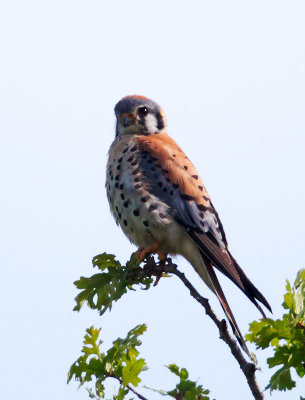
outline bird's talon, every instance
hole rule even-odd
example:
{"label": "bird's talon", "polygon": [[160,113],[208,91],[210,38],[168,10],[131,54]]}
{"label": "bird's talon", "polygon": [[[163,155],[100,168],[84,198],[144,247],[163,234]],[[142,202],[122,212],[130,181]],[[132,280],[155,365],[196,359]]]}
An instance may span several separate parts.
{"label": "bird's talon", "polygon": [[153,285],[154,287],[157,286],[162,276],[162,274],[157,276],[155,281]]}
{"label": "bird's talon", "polygon": [[165,263],[167,259],[167,255],[158,250],[155,252],[159,255],[158,256],[160,263],[160,265],[164,265],[164,263]]}
{"label": "bird's talon", "polygon": [[141,254],[143,250],[144,249],[140,248],[136,251],[136,257],[139,264],[144,260],[141,260]]}
{"label": "bird's talon", "polygon": [[165,255],[159,250],[160,244],[159,242],[154,243],[154,244],[143,249],[144,248],[139,248],[136,253],[137,259],[139,263],[143,262],[146,256],[147,256],[150,254],[158,254],[159,260],[161,261],[165,261],[167,257],[166,255]]}

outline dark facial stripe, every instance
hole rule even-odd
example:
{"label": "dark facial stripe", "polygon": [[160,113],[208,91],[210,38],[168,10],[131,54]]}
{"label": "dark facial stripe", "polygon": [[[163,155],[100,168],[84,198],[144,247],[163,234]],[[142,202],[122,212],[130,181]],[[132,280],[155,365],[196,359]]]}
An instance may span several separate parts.
{"label": "dark facial stripe", "polygon": [[165,126],[164,121],[162,115],[158,112],[156,112],[155,115],[157,119],[157,126],[158,130],[160,130],[164,129]]}

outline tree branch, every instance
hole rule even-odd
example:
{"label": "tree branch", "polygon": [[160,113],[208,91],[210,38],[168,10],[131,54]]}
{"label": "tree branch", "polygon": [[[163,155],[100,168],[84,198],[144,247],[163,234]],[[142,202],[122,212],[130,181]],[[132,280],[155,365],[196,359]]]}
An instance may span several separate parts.
{"label": "tree branch", "polygon": [[[132,392],[141,400],[148,400],[148,399],[139,393],[133,388],[129,385],[124,386],[126,387]],[[112,378],[116,379],[120,382],[121,386],[123,384],[123,380],[121,378],[117,377],[113,374],[109,374],[108,376]]]}
{"label": "tree branch", "polygon": [[264,400],[264,395],[256,379],[255,373],[258,368],[253,362],[248,362],[242,353],[242,352],[235,339],[231,335],[228,330],[227,324],[224,319],[220,320],[212,309],[207,298],[202,297],[181,271],[178,270],[177,265],[173,264],[171,259],[169,258],[164,262],[156,263],[152,256],[147,256],[144,267],[137,270],[137,274],[143,274],[143,276],[157,276],[155,284],[156,285],[163,273],[164,274],[170,273],[177,276],[189,290],[192,297],[203,306],[207,315],[213,320],[219,331],[220,337],[229,347],[234,358],[235,358],[247,380],[248,385],[253,395],[254,399],[259,400]]}
{"label": "tree branch", "polygon": [[129,385],[127,385],[127,388],[135,394],[139,399],[144,400],[148,400],[148,399],[139,393]]}

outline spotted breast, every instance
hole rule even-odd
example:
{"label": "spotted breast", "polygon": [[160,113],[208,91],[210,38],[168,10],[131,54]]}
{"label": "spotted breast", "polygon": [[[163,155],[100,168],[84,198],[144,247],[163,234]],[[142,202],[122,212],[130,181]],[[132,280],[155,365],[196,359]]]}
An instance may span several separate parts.
{"label": "spotted breast", "polygon": [[[111,210],[115,219],[131,242],[142,248],[148,247],[157,241],[162,241],[166,229],[173,229],[172,225],[175,224],[169,209],[168,205],[161,201],[152,191],[152,187],[147,178],[153,178],[156,183],[166,180],[161,171],[161,165],[156,163],[156,159],[150,156],[147,151],[143,150],[137,136],[132,135],[125,135],[117,137],[110,148],[107,168],[107,174],[106,181],[107,195]],[[173,246],[173,251],[175,254],[175,246]]]}
{"label": "spotted breast", "polygon": [[[185,154],[167,134],[159,133],[151,137],[132,135],[122,135],[117,137],[111,146],[107,168],[107,179],[106,183],[108,200],[115,219],[131,242],[142,248],[146,248],[157,242],[160,242],[160,250],[167,254],[176,254],[181,252],[181,236],[185,235],[184,225],[191,227],[198,231],[206,231],[218,242],[220,246],[225,247],[226,239],[217,215],[210,202],[209,197],[195,168]],[[179,170],[183,171],[183,175],[179,174]],[[172,208],[167,204],[173,204]],[[177,220],[182,222],[177,224]]]}

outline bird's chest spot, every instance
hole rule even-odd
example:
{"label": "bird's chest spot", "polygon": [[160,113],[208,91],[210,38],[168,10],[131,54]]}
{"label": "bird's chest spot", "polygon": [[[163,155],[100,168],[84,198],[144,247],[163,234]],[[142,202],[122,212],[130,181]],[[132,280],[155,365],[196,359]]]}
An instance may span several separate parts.
{"label": "bird's chest spot", "polygon": [[140,156],[138,148],[135,146],[128,146],[126,151],[117,152],[110,155],[107,170],[107,178],[106,180],[107,194],[111,210],[117,222],[130,240],[140,246],[145,246],[150,244],[160,233],[169,222],[169,216],[167,212],[167,206],[153,195],[149,191],[145,177],[145,172],[140,167]]}

